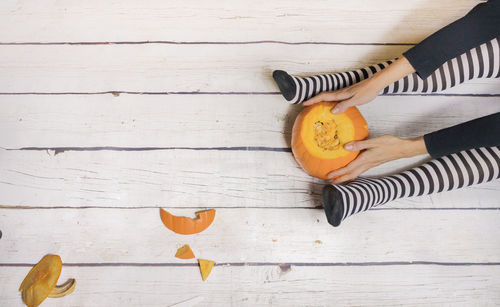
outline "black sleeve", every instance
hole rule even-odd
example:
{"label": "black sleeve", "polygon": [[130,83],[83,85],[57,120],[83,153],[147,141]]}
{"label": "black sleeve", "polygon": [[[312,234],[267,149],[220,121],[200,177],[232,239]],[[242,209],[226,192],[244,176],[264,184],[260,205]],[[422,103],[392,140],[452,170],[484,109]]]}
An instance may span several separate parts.
{"label": "black sleeve", "polygon": [[490,0],[474,7],[467,15],[436,32],[403,54],[408,60],[421,78],[424,79],[431,75],[434,71],[447,61],[460,55],[471,49],[500,36],[500,0]]}
{"label": "black sleeve", "polygon": [[432,157],[435,158],[465,150],[474,148],[500,146],[500,112],[493,114],[440,130],[424,135],[424,139],[427,150]]}

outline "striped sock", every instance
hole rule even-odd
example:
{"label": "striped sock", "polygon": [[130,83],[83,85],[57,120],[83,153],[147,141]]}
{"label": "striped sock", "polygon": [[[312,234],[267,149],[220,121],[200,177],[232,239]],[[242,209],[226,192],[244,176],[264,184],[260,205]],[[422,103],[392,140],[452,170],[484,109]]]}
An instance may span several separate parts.
{"label": "striped sock", "polygon": [[352,215],[386,203],[396,199],[437,193],[456,189],[493,180],[500,178],[500,147],[481,148],[468,150],[434,159],[422,165],[399,174],[374,179],[364,178],[358,178],[344,185],[327,185],[323,191],[323,203],[328,222],[334,226],[338,226],[343,220]]}
{"label": "striped sock", "polygon": [[[441,91],[447,89],[474,78],[500,78],[500,38],[496,38],[490,41],[472,49],[461,55],[446,62],[426,79],[422,79],[415,73],[409,75],[386,87],[380,94],[403,93],[425,93]],[[349,86],[368,78],[377,72],[389,66],[393,61],[387,61],[382,63],[351,71],[339,73],[303,77],[293,76],[281,70],[274,71],[273,76],[282,94],[289,103],[296,104],[301,103],[321,92],[338,90]]]}

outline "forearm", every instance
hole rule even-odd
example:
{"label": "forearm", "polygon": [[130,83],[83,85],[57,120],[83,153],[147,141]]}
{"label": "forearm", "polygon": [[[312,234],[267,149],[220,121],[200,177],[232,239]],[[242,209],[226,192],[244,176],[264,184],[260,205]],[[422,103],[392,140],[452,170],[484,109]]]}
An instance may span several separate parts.
{"label": "forearm", "polygon": [[420,137],[409,139],[400,139],[398,146],[399,150],[395,158],[406,158],[429,153],[433,158],[437,158],[446,155],[474,148],[500,146],[500,112],[476,119],[460,124],[433,132]]}
{"label": "forearm", "polygon": [[403,157],[407,158],[426,154],[428,153],[423,135],[419,137],[408,139],[402,139],[402,143],[401,146],[403,153]]}
{"label": "forearm", "polygon": [[427,134],[424,137],[426,147],[430,155],[434,158],[474,148],[500,146],[500,112],[493,114],[457,125]]}
{"label": "forearm", "polygon": [[413,66],[420,78],[425,79],[429,76],[440,66],[447,61],[460,55],[471,49],[489,41],[500,35],[500,1],[496,0],[491,0],[487,2],[479,4],[471,10],[468,14],[431,35],[415,46],[404,53],[404,55]]}

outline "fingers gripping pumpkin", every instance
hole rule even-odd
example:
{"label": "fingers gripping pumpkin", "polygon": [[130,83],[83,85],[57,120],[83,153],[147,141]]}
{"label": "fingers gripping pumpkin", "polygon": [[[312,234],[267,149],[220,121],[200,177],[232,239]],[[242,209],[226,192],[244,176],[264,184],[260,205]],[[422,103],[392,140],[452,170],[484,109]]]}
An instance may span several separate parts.
{"label": "fingers gripping pumpkin", "polygon": [[356,107],[351,107],[345,112],[341,114],[332,114],[331,110],[337,103],[327,102],[321,102],[305,108],[298,116],[295,121],[292,132],[292,150],[295,158],[300,166],[310,175],[322,179],[327,179],[327,173],[345,166],[357,157],[360,151],[352,152],[344,149],[344,145],[352,141],[361,140],[367,137],[369,133],[367,123],[359,111]]}

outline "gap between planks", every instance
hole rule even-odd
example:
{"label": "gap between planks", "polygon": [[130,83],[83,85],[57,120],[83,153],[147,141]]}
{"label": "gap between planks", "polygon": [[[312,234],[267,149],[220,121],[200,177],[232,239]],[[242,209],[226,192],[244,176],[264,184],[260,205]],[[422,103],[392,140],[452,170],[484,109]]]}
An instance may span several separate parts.
{"label": "gap between planks", "polygon": [[[449,266],[499,266],[500,262],[446,262],[424,261],[389,261],[387,262],[331,262],[333,263],[323,262],[312,263],[304,262],[227,262],[215,263],[215,266],[219,266],[223,267],[228,266],[234,267],[251,266],[255,267],[266,266],[286,266],[319,267],[339,267],[362,266],[403,266],[426,265]],[[70,263],[66,262],[62,265],[69,267],[196,267],[200,265],[197,263],[143,263],[121,262],[97,263]],[[32,267],[37,263],[0,263],[0,267]]]}
{"label": "gap between planks", "polygon": [[173,41],[151,40],[146,41],[89,41],[73,42],[69,41],[49,42],[0,42],[0,46],[5,45],[34,45],[38,46],[51,45],[135,45],[156,44],[179,45],[242,45],[265,44],[299,45],[329,45],[352,46],[413,46],[418,43],[410,42],[397,43],[383,42],[378,43],[376,42],[338,42],[316,41],[302,41],[296,42],[272,40],[240,41]]}
{"label": "gap between planks", "polygon": [[[233,91],[226,92],[194,91],[165,91],[161,92],[141,91],[127,91],[111,90],[109,91],[85,92],[0,92],[0,95],[5,96],[35,95],[45,95],[49,96],[54,95],[54,96],[61,95],[105,95],[109,94],[118,95],[122,94],[133,95],[250,95],[269,95],[267,96],[281,95],[281,92],[231,92]],[[433,97],[500,97],[500,94],[474,93],[392,93],[381,95],[384,96],[413,96],[426,97],[424,96]]]}
{"label": "gap between planks", "polygon": [[255,146],[243,146],[221,147],[126,147],[104,146],[97,146],[95,147],[32,147],[10,148],[6,148],[0,147],[2,149],[9,151],[54,151],[55,155],[69,151],[145,151],[168,150],[182,150],[205,151],[260,151],[283,152],[291,153],[293,151],[288,147],[277,147]]}
{"label": "gap between planks", "polygon": [[[175,206],[116,206],[52,206],[45,207],[41,206],[11,205],[0,205],[0,210],[5,209],[18,210],[16,209],[30,210],[62,209],[73,209],[77,210],[88,209],[115,209],[119,210],[124,209],[158,209],[162,208],[167,209],[192,209],[196,210],[203,209],[201,210],[208,208],[205,206],[193,206],[189,207]],[[370,209],[370,212],[379,211],[428,211],[432,210],[439,211],[443,210],[452,211],[484,210],[500,210],[500,207],[461,207],[457,208],[437,207],[428,208],[394,207],[389,208],[374,208]],[[305,210],[318,210],[322,209],[322,206],[306,207],[277,207],[269,206],[265,207],[251,206],[241,206],[237,207],[223,206],[212,206],[211,209],[283,209],[288,210],[292,209]]]}

